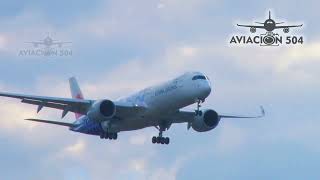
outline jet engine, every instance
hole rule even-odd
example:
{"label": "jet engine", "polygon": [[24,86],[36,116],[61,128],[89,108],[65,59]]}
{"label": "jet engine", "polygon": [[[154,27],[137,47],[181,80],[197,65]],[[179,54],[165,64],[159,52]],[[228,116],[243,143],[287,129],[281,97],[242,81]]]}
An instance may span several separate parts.
{"label": "jet engine", "polygon": [[95,102],[94,102],[87,114],[89,118],[89,119],[100,122],[105,121],[113,117],[116,113],[116,107],[114,103],[110,100],[99,100]]}
{"label": "jet engine", "polygon": [[195,131],[199,132],[203,132],[208,131],[213,129],[219,124],[220,118],[217,112],[209,109],[210,110],[205,110],[200,113],[197,115],[196,115],[194,120],[192,123],[192,127]]}

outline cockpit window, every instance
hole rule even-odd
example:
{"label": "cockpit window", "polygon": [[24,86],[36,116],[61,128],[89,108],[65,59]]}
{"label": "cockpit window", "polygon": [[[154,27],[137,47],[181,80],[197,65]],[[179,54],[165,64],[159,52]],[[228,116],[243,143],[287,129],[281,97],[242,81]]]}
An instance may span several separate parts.
{"label": "cockpit window", "polygon": [[204,79],[205,81],[206,77],[202,75],[197,75],[193,77],[192,80]]}

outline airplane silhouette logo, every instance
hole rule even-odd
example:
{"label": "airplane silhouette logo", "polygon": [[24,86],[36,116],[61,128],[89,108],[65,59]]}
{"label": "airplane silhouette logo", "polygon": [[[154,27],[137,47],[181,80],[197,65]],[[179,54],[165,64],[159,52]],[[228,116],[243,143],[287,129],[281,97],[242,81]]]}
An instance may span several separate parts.
{"label": "airplane silhouette logo", "polygon": [[42,40],[38,41],[34,41],[28,42],[25,43],[29,43],[33,44],[34,47],[39,47],[37,46],[42,45],[46,47],[46,48],[50,48],[51,46],[56,45],[60,48],[61,48],[63,44],[69,44],[73,42],[65,42],[53,40],[50,36],[48,36]]}
{"label": "airplane silhouette logo", "polygon": [[254,22],[257,24],[261,24],[259,25],[245,25],[237,24],[237,26],[242,27],[249,27],[251,33],[255,33],[257,28],[260,29],[264,29],[268,32],[271,32],[276,29],[283,29],[284,34],[289,32],[289,28],[300,27],[304,24],[296,25],[278,25],[280,24],[284,24],[284,22],[277,22],[271,18],[271,11],[269,11],[269,15],[268,19],[265,20],[265,22]]}

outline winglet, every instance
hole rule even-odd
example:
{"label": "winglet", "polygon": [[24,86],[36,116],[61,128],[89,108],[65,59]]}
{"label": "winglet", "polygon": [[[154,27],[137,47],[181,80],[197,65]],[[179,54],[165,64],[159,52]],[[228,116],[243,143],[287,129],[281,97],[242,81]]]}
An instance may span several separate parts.
{"label": "winglet", "polygon": [[227,115],[219,115],[221,119],[222,118],[260,118],[265,116],[265,111],[263,107],[264,106],[260,106],[261,114],[254,116],[241,116]]}

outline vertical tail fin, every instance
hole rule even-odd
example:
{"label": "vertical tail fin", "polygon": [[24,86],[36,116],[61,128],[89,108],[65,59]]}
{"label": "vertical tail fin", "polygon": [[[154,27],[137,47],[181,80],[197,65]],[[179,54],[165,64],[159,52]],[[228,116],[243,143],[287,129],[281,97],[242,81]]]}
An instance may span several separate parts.
{"label": "vertical tail fin", "polygon": [[269,9],[269,19],[271,19],[271,11]]}
{"label": "vertical tail fin", "polygon": [[[73,99],[82,99],[84,98],[80,88],[75,77],[71,77],[69,80],[70,89],[71,93]],[[76,120],[77,119],[78,119],[83,115],[76,113],[75,113]]]}

